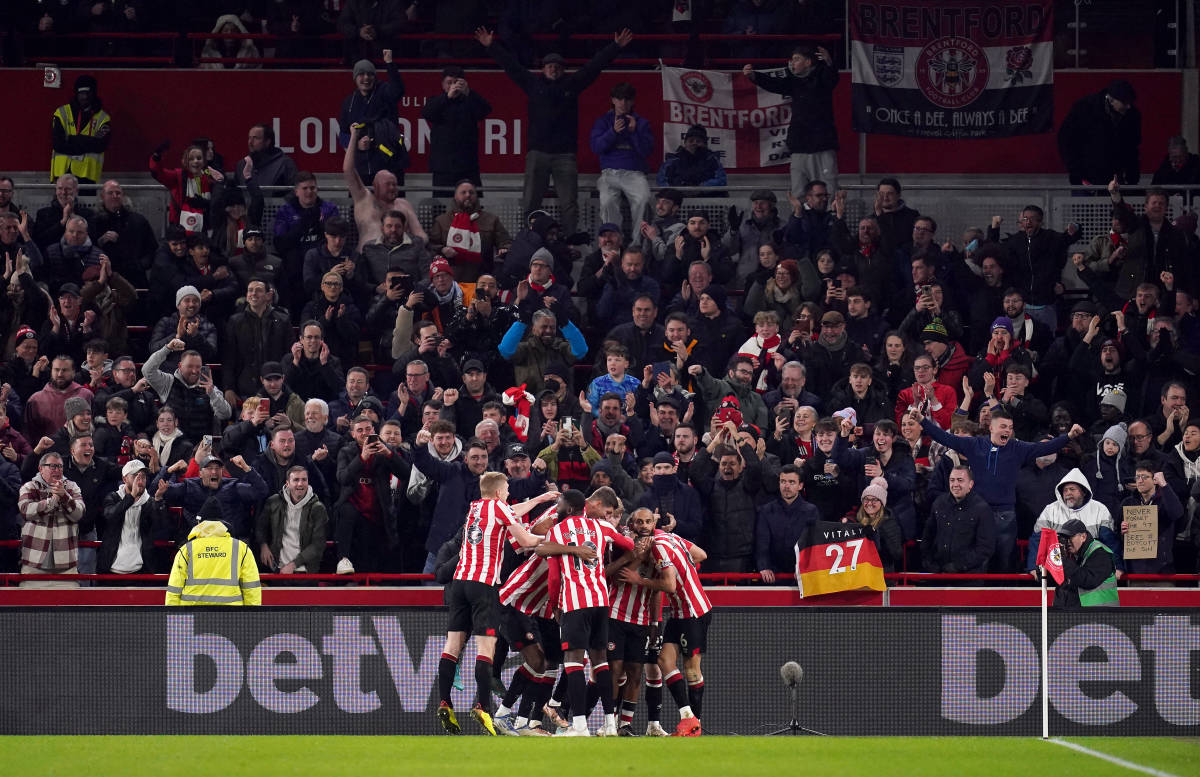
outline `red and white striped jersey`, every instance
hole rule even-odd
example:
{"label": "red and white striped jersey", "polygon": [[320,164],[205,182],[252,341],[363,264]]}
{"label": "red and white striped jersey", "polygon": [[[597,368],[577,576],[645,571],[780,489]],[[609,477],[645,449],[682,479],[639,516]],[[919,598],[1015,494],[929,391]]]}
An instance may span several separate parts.
{"label": "red and white striped jersey", "polygon": [[490,585],[497,585],[503,555],[503,543],[507,533],[507,527],[519,521],[506,503],[494,499],[480,499],[471,504],[467,515],[462,550],[452,579],[481,582]]}
{"label": "red and white striped jersey", "polygon": [[668,601],[672,608],[672,616],[678,618],[698,618],[713,608],[705,592],[699,578],[698,572],[690,557],[689,551],[692,543],[672,533],[656,533],[653,546],[653,555],[658,571],[673,566],[676,574],[676,591],[672,594],[668,594]]}
{"label": "red and white striped jersey", "polygon": [[[610,596],[611,602],[610,615],[611,619],[640,626],[649,626],[652,619],[651,605],[652,597],[658,593],[644,586],[624,582],[617,579],[610,581]],[[652,575],[652,570],[641,569],[642,573],[648,577]]]}
{"label": "red and white striped jersey", "polygon": [[523,614],[535,617],[550,618],[554,615],[549,599],[549,559],[534,555],[520,565],[510,576],[499,591],[499,601],[504,605],[510,606]]}
{"label": "red and white striped jersey", "polygon": [[624,550],[633,549],[633,543],[608,523],[583,516],[575,516],[564,519],[547,534],[547,540],[565,545],[590,547],[598,552],[598,558],[585,561],[575,556],[567,555],[553,557],[552,562],[556,564],[558,581],[551,581],[552,593],[557,591],[556,604],[563,612],[595,607],[608,608],[610,604],[608,586],[604,573],[604,555],[610,543]]}
{"label": "red and white striped jersey", "polygon": [[[539,513],[535,514],[532,510],[528,512],[523,516],[518,517],[518,521],[528,530],[549,515],[553,515],[557,510],[557,502],[552,502],[549,507]],[[517,540],[510,533],[509,538],[509,542],[513,550],[519,553],[526,552],[532,552],[532,550],[522,548]]]}

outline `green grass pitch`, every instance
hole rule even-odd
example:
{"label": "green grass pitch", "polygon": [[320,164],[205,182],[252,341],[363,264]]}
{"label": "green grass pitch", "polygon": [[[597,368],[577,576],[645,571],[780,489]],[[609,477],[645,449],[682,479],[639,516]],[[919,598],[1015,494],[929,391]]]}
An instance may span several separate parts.
{"label": "green grass pitch", "polygon": [[464,737],[210,736],[45,736],[41,737],[0,737],[0,768],[11,777],[102,777],[173,776],[186,777],[272,777],[289,774],[352,777],[375,775],[504,775],[569,777],[639,775],[740,777],[746,775],[838,777],[844,775],[946,777],[981,775],[988,777],[1095,777],[1148,774],[1200,777],[1200,739],[1144,738],[1072,738],[1068,741],[1147,767],[1143,773],[1034,738],[967,737],[823,738],[703,737],[695,739],[574,739],[560,740]]}

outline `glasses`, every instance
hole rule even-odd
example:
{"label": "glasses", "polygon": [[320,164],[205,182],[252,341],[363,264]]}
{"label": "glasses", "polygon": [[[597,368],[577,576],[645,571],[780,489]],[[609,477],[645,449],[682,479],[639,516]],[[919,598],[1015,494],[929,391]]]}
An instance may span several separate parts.
{"label": "glasses", "polygon": [[1137,473],[1135,476],[1135,480],[1140,481],[1147,481],[1153,479],[1153,475],[1146,473]]}
{"label": "glasses", "polygon": [[321,339],[321,335],[317,334],[312,335],[306,334],[307,335],[302,335],[300,339],[303,340],[315,341]]}
{"label": "glasses", "polygon": [[136,372],[135,368],[115,368],[111,371],[115,373]]}
{"label": "glasses", "polygon": [[60,463],[58,464],[49,463],[40,465],[44,468],[54,470],[59,470],[63,469],[63,465]]}
{"label": "glasses", "polygon": [[1141,441],[1148,440],[1153,436],[1149,433],[1144,434],[1136,435],[1129,435],[1130,439],[1137,441]]}
{"label": "glasses", "polygon": [[321,285],[329,287],[338,288],[342,288],[343,284],[339,282],[327,281],[322,281]]}
{"label": "glasses", "polygon": [[421,373],[406,373],[406,378],[416,378],[428,376],[429,372],[423,372]]}
{"label": "glasses", "polygon": [[919,371],[929,371],[934,368],[930,365],[913,365],[914,372]]}
{"label": "glasses", "polygon": [[932,229],[924,227],[914,227],[912,231],[919,233],[932,233],[933,231]]}

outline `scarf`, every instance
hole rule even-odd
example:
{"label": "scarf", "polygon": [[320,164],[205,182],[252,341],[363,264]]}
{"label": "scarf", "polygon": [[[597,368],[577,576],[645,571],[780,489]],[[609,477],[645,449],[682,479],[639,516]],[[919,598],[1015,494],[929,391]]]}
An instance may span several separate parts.
{"label": "scarf", "polygon": [[[429,489],[432,483],[424,473],[417,467],[413,467],[408,482],[406,493],[410,501],[414,504],[420,504],[428,495]],[[456,437],[451,451],[444,457],[440,456],[435,449],[432,442],[427,443],[427,450],[431,457],[437,461],[450,462],[455,461],[462,454],[462,441]]]}
{"label": "scarf", "polygon": [[555,279],[552,274],[545,285],[540,285],[533,281],[531,274],[530,276],[527,276],[527,280],[532,290],[540,294],[545,294],[546,291],[554,285]]}
{"label": "scarf", "polygon": [[754,385],[755,391],[762,393],[768,390],[767,377],[767,368],[772,356],[778,349],[782,341],[781,337],[777,334],[765,339],[757,335],[745,342],[739,350],[738,355],[748,357],[754,360],[758,375]]}
{"label": "scarf", "polygon": [[1123,234],[1114,232],[1110,230],[1108,237],[1112,247],[1114,250],[1121,246],[1128,246],[1128,238]]}
{"label": "scarf", "polygon": [[461,286],[455,281],[451,287],[444,295],[439,293],[431,285],[429,288],[431,293],[437,301],[439,305],[451,303],[455,303],[455,307],[462,307],[463,292]]}
{"label": "scarf", "polygon": [[845,345],[847,341],[847,333],[844,331],[831,342],[823,336],[817,341],[829,351],[833,352],[840,351]]}
{"label": "scarf", "polygon": [[183,436],[182,431],[177,428],[169,435],[165,435],[160,431],[156,431],[152,439],[152,444],[159,457],[160,464],[165,465],[171,454],[173,443],[176,439]]}

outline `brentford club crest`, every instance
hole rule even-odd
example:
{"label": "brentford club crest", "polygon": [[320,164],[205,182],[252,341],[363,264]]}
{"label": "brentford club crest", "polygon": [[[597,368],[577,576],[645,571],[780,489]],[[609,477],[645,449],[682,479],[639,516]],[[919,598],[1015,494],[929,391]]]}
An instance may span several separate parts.
{"label": "brentford club crest", "polygon": [[915,71],[917,83],[922,93],[933,103],[944,108],[961,108],[973,102],[982,92],[987,84],[990,71],[986,55],[972,40],[959,37],[947,37],[936,40],[925,47],[918,56]]}
{"label": "brentford club crest", "polygon": [[706,103],[713,97],[714,89],[712,83],[704,73],[696,71],[688,71],[680,76],[680,82],[681,86],[690,99],[699,103]]}

